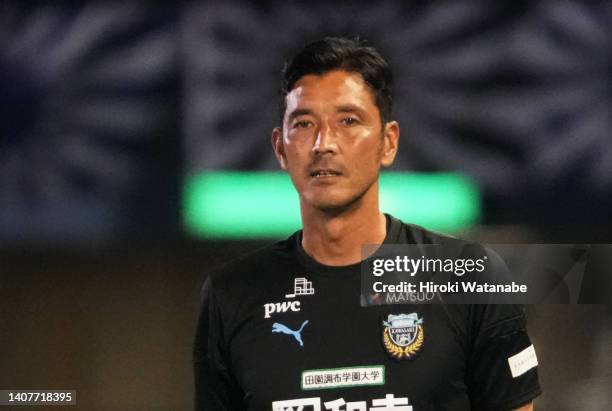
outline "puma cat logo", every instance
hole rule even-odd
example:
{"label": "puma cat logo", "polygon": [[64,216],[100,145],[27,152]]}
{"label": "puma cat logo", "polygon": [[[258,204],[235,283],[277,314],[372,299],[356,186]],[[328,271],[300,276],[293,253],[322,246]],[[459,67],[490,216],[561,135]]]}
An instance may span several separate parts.
{"label": "puma cat logo", "polygon": [[299,329],[295,331],[287,327],[286,325],[276,322],[272,326],[272,333],[281,333],[293,336],[302,348],[304,344],[302,340],[301,333],[303,329],[309,322],[309,320],[305,320]]}

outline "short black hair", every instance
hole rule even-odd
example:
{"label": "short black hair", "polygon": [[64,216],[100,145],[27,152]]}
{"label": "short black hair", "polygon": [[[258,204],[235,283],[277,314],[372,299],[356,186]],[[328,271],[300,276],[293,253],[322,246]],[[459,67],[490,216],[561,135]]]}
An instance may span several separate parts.
{"label": "short black hair", "polygon": [[286,63],[282,72],[282,79],[280,109],[281,125],[283,120],[286,108],[286,97],[301,77],[311,74],[321,75],[333,70],[340,70],[360,74],[366,84],[372,89],[376,104],[380,112],[381,121],[383,126],[391,119],[392,105],[392,73],[388,63],[375,48],[366,44],[364,40],[357,38],[325,37],[327,38],[309,43],[294,57]]}

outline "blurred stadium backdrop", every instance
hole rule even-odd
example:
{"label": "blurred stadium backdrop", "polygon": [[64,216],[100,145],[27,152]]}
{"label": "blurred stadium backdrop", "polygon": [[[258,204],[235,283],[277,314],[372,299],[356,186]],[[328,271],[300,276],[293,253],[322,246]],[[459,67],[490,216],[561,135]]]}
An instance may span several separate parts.
{"label": "blurred stadium backdrop", "polygon": [[[285,58],[308,41],[327,35],[358,36],[367,39],[388,58],[395,74],[394,116],[401,124],[400,153],[395,165],[382,177],[382,208],[410,222],[486,242],[612,243],[612,6],[611,2],[551,1],[451,1],[307,2],[212,0],[200,2],[1,2],[0,7],[0,388],[77,389],[78,410],[188,410],[192,403],[191,348],[200,287],[208,268],[265,243],[288,235],[299,226],[297,198],[287,177],[278,172],[269,142],[270,131],[278,122],[279,71]],[[539,353],[544,393],[535,405],[542,410],[612,410],[612,306],[529,306],[530,330]]]}

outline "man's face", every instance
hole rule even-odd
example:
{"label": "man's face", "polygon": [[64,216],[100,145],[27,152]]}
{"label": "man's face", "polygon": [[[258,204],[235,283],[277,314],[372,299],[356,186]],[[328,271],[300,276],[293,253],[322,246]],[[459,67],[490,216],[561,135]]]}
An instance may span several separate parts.
{"label": "man's face", "polygon": [[294,87],[287,95],[282,129],[277,128],[273,131],[272,143],[281,167],[288,171],[303,203],[322,210],[347,208],[369,193],[377,197],[377,184],[380,167],[391,165],[395,156],[399,134],[399,128],[396,122],[389,122],[383,127],[372,91],[359,74],[336,70],[320,75],[305,75],[297,81]]}

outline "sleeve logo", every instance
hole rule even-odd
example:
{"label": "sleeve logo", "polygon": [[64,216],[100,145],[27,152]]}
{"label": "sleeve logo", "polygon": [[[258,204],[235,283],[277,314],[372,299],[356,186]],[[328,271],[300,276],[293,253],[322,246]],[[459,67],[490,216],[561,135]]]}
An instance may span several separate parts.
{"label": "sleeve logo", "polygon": [[536,353],[533,345],[531,345],[519,353],[508,358],[509,367],[513,378],[517,378],[538,365]]}

